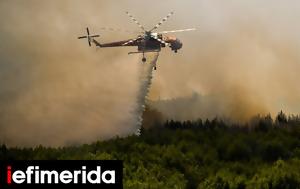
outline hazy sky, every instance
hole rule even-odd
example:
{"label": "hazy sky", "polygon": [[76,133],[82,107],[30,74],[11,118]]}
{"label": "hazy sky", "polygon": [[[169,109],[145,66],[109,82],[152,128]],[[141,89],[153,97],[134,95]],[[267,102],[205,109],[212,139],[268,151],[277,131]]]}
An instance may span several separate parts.
{"label": "hazy sky", "polygon": [[[87,42],[75,39],[85,33],[85,27],[89,26],[91,31],[101,35],[100,42],[106,42],[134,37],[132,34],[100,31],[102,27],[122,28],[128,30],[139,30],[127,17],[125,12],[130,11],[147,28],[151,28],[172,10],[176,13],[158,31],[196,27],[198,31],[176,34],[183,43],[183,49],[176,55],[167,48],[161,53],[158,62],[158,69],[154,74],[153,84],[150,90],[150,99],[155,100],[159,98],[166,99],[189,96],[195,92],[213,99],[211,104],[204,104],[211,116],[215,114],[229,117],[239,120],[244,120],[258,113],[275,113],[281,110],[291,113],[300,113],[300,91],[298,74],[300,69],[300,28],[298,19],[300,15],[300,2],[291,0],[258,1],[220,0],[170,0],[158,1],[124,0],[120,1],[112,0],[63,0],[42,1],[38,0],[1,0],[0,8],[0,141],[12,145],[59,145],[83,143],[114,136],[131,134],[135,131],[137,99],[141,66],[139,56],[128,56],[126,52],[135,50],[135,48],[96,49],[87,47]],[[182,110],[178,109],[176,113],[180,115]],[[197,108],[190,113],[197,114]]]}

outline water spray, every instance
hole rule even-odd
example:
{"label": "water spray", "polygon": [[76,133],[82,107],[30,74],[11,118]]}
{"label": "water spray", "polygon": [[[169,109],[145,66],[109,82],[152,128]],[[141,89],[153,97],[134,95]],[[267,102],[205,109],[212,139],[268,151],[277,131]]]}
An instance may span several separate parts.
{"label": "water spray", "polygon": [[150,55],[151,57],[149,62],[142,65],[141,70],[141,74],[139,80],[140,82],[139,91],[137,95],[137,110],[136,108],[137,116],[137,129],[135,133],[136,135],[140,135],[143,118],[143,113],[145,110],[145,109],[147,98],[152,81],[152,72],[155,67],[156,67],[156,63],[159,55],[159,53],[154,53]]}

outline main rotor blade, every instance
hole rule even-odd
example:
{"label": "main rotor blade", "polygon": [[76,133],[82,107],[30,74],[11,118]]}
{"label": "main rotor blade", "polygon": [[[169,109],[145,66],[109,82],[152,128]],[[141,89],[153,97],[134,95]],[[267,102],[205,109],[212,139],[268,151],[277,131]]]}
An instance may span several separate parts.
{"label": "main rotor blade", "polygon": [[163,40],[159,38],[155,35],[151,35],[151,37],[155,39],[161,43],[167,46],[169,46],[169,43],[168,43]]}
{"label": "main rotor blade", "polygon": [[129,33],[133,33],[137,34],[138,33],[143,33],[139,31],[134,31],[126,30],[118,28],[109,28],[103,27],[99,29],[102,30],[116,32],[122,32]]}
{"label": "main rotor blade", "polygon": [[174,33],[183,32],[189,31],[193,31],[197,30],[194,28],[190,28],[192,29],[188,29],[176,30],[168,31],[156,32],[160,34]]}
{"label": "main rotor blade", "polygon": [[166,17],[165,17],[156,25],[155,26],[155,27],[150,30],[151,32],[156,29],[160,27],[162,24],[168,20],[168,18],[174,14],[174,12],[169,13]]}
{"label": "main rotor blade", "polygon": [[136,41],[142,37],[137,37],[139,38],[132,39],[127,42],[121,45],[123,46],[127,45]]}
{"label": "main rotor blade", "polygon": [[89,36],[93,38],[94,37],[100,37],[100,35],[92,35],[94,36]]}
{"label": "main rotor blade", "polygon": [[88,36],[80,36],[82,37],[78,37],[78,39],[88,38],[86,37]]}
{"label": "main rotor blade", "polygon": [[130,17],[130,19],[133,21],[145,32],[145,28],[136,20],[138,19],[136,19],[128,12],[125,13]]}
{"label": "main rotor blade", "polygon": [[89,30],[89,28],[86,28],[87,30],[88,37],[90,35]]}

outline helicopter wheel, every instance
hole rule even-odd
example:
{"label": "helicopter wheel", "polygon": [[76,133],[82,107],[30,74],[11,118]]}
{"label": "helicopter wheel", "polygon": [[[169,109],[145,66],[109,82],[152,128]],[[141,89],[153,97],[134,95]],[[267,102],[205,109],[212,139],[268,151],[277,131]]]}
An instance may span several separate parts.
{"label": "helicopter wheel", "polygon": [[146,58],[144,56],[142,59],[143,64],[144,63],[146,62]]}

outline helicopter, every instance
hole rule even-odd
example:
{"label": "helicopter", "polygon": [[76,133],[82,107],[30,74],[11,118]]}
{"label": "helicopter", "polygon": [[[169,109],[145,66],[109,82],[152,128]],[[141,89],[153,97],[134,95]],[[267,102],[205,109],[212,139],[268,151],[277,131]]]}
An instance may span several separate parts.
{"label": "helicopter", "polygon": [[[139,27],[140,31],[138,36],[134,38],[126,40],[119,41],[107,43],[101,43],[94,38],[100,37],[100,35],[91,35],[88,26],[86,29],[87,35],[79,37],[77,39],[87,39],[89,47],[93,42],[96,47],[102,48],[117,47],[128,47],[137,46],[137,52],[130,52],[127,54],[135,54],[139,53],[143,54],[142,63],[146,62],[145,53],[154,52],[160,52],[163,47],[168,47],[176,53],[182,48],[183,44],[179,39],[173,36],[167,36],[163,34],[191,31],[197,30],[194,28],[177,30],[154,32],[175,13],[171,12],[152,28],[150,30],[146,30],[144,26],[140,24],[138,20],[128,12],[126,12],[130,19]],[[107,30],[117,31],[111,28]],[[100,28],[106,30],[108,28]]]}

